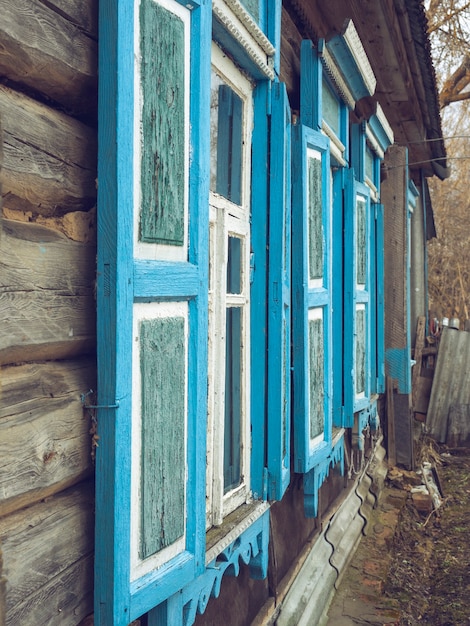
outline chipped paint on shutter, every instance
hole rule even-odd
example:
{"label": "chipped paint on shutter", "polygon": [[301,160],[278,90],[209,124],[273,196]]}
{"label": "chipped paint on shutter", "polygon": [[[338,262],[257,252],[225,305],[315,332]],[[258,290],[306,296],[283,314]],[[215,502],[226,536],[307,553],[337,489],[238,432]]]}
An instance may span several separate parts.
{"label": "chipped paint on shutter", "polygon": [[366,373],[365,369],[366,365],[366,313],[364,305],[359,305],[356,310],[356,391],[356,396],[365,392],[365,377]]}
{"label": "chipped paint on shutter", "polygon": [[356,233],[357,241],[357,262],[356,281],[358,285],[366,285],[366,258],[368,246],[366,240],[366,202],[364,198],[359,195],[356,200],[356,211],[357,229]]}
{"label": "chipped paint on shutter", "polygon": [[142,396],[142,462],[141,479],[142,501],[141,524],[141,558],[146,558],[171,544],[184,535],[185,517],[185,447],[182,443],[185,437],[185,395],[186,367],[185,320],[181,317],[142,320],[140,327],[141,348],[140,357]]}
{"label": "chipped paint on shutter", "polygon": [[323,236],[322,203],[321,157],[321,154],[312,151],[308,159],[308,217],[309,239],[309,280],[322,278],[323,272]]}
{"label": "chipped paint on shutter", "polygon": [[322,434],[324,429],[325,412],[324,409],[324,363],[325,359],[324,354],[324,336],[322,310],[317,308],[310,313],[315,315],[314,319],[309,318],[309,360],[310,392],[310,438],[313,439]]}
{"label": "chipped paint on shutter", "polygon": [[180,246],[184,245],[185,189],[185,50],[185,39],[184,23],[178,16],[151,0],[142,0],[140,12],[141,46],[141,85],[143,97],[142,118],[141,192],[142,198],[140,229],[140,241],[150,243],[162,243]]}

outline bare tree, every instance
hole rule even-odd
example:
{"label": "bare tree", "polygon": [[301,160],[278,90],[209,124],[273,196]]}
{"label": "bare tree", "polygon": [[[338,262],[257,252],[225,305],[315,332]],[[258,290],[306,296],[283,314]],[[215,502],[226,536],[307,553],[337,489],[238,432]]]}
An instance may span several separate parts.
{"label": "bare tree", "polygon": [[470,2],[466,0],[427,0],[428,31],[431,41],[439,86],[441,109],[452,103],[470,99],[470,48],[469,41],[470,19]]}
{"label": "bare tree", "polygon": [[470,212],[470,197],[469,193],[470,165],[470,0],[426,0],[428,28],[440,97],[443,133],[446,140],[446,148],[452,174],[446,181],[430,181],[437,237],[428,244],[428,282],[430,307],[437,316],[459,317],[462,321],[469,318],[470,302],[470,230],[467,225]]}

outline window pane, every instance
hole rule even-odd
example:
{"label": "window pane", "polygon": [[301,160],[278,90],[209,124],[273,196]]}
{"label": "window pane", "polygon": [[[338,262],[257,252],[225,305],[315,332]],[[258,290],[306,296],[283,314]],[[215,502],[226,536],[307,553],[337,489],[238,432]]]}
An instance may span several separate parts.
{"label": "window pane", "polygon": [[365,175],[375,186],[376,182],[374,172],[374,156],[370,148],[367,145],[365,156]]}
{"label": "window pane", "polygon": [[228,241],[228,250],[227,273],[227,292],[231,294],[241,294],[241,241],[239,237],[229,236]]}
{"label": "window pane", "polygon": [[338,101],[324,79],[322,86],[322,116],[324,120],[337,136],[339,137],[339,125],[340,109]]}
{"label": "window pane", "polygon": [[241,325],[242,309],[238,307],[229,307],[226,313],[226,363],[225,386],[225,417],[224,440],[224,494],[240,484],[240,458],[241,436],[241,350]]}
{"label": "window pane", "polygon": [[211,177],[210,186],[212,190],[236,204],[241,205],[242,131],[243,101],[213,70],[211,82]]}

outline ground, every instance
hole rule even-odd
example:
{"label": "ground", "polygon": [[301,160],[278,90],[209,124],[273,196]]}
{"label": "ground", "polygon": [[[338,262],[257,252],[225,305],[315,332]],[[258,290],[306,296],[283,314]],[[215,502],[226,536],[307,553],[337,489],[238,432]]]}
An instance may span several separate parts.
{"label": "ground", "polygon": [[429,513],[417,511],[411,498],[407,498],[401,512],[391,547],[391,560],[384,588],[384,595],[398,603],[401,612],[396,626],[412,626],[418,624],[437,626],[470,626],[470,543],[468,539],[470,512],[470,449],[449,450],[435,447],[425,448],[437,470],[437,475],[443,494],[443,505],[436,511]]}
{"label": "ground", "polygon": [[321,624],[331,626],[470,626],[470,543],[468,536],[470,513],[470,450],[438,448],[432,441],[425,441],[421,447],[416,466],[418,471],[424,461],[430,464],[433,485],[441,490],[440,505],[437,509],[433,507],[430,496],[419,492],[423,482],[422,475],[402,468],[390,468],[382,494],[372,511],[363,531],[364,535],[350,563],[337,582],[337,591]]}

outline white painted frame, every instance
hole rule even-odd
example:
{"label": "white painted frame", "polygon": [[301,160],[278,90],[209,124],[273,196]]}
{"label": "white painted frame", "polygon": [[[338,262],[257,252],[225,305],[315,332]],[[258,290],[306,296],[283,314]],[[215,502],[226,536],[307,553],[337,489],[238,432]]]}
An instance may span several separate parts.
{"label": "white painted frame", "polygon": [[[210,192],[210,253],[209,308],[209,365],[206,493],[206,526],[220,525],[226,515],[251,499],[250,478],[251,439],[250,434],[250,344],[249,338],[250,318],[250,228],[251,140],[253,118],[252,85],[214,42],[212,48],[212,59],[213,69],[237,94],[243,100],[243,115],[242,132],[243,144],[241,182],[241,205],[237,205],[214,192]],[[240,384],[241,388],[241,445],[240,458],[242,483],[224,496],[224,420],[225,398],[225,340],[226,308],[231,305],[239,305],[242,309],[242,367]],[[226,287],[228,241],[229,235],[242,239],[241,278],[241,294],[227,294]]]}

